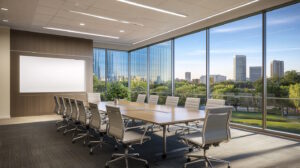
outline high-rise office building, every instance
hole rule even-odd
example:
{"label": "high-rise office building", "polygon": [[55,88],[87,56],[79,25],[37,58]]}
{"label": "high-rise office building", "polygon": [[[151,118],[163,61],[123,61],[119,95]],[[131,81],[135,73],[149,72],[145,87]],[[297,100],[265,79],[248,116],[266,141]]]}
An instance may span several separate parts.
{"label": "high-rise office building", "polygon": [[279,77],[279,78],[284,76],[284,61],[274,60],[271,62],[271,77]]}
{"label": "high-rise office building", "polygon": [[235,55],[233,61],[233,67],[234,67],[233,71],[234,71],[233,75],[233,79],[236,81],[246,81],[246,56],[244,55]]}
{"label": "high-rise office building", "polygon": [[262,67],[260,66],[252,66],[254,67],[249,67],[250,79],[251,82],[254,82],[260,79],[261,79],[262,75]]}
{"label": "high-rise office building", "polygon": [[185,72],[185,80],[190,82],[191,80],[191,72]]}

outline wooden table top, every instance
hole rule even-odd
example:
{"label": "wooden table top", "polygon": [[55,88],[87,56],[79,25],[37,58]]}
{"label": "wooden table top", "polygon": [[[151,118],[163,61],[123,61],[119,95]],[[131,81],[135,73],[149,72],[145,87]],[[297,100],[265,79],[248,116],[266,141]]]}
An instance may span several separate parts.
{"label": "wooden table top", "polygon": [[140,103],[125,101],[121,101],[116,105],[115,106],[114,102],[102,102],[98,103],[98,107],[100,111],[106,111],[106,105],[117,107],[120,107],[120,112],[121,110],[122,115],[131,118],[141,120],[152,123],[160,125],[164,125],[175,124],[179,123],[190,122],[198,120],[204,120],[205,116],[205,111],[201,110],[194,110],[178,107],[171,107],[163,105],[151,105],[144,103]]}

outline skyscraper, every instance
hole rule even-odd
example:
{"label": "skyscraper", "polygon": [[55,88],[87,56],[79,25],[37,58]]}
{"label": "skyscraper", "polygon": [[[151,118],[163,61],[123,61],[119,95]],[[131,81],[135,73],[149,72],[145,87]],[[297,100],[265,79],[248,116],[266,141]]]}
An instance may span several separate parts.
{"label": "skyscraper", "polygon": [[235,81],[246,81],[246,56],[244,55],[235,55],[234,57],[233,64],[234,70],[233,77]]}
{"label": "skyscraper", "polygon": [[284,61],[274,60],[271,62],[271,77],[279,77],[279,78],[284,76]]}
{"label": "skyscraper", "polygon": [[191,72],[185,72],[185,80],[190,82],[191,80]]}
{"label": "skyscraper", "polygon": [[249,67],[250,79],[251,82],[254,82],[260,79],[261,79],[262,75],[262,67],[260,66],[252,66],[254,67]]}

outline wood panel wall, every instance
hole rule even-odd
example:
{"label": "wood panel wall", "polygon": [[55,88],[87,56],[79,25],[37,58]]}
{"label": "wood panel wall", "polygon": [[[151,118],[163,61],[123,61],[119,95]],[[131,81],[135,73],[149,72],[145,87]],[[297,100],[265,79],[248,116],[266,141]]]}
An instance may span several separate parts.
{"label": "wood panel wall", "polygon": [[93,75],[92,69],[93,65],[93,44],[92,40],[83,39],[68,37],[53,35],[29,32],[17,30],[11,30],[10,36],[11,40],[11,87],[11,117],[23,116],[42,115],[53,114],[54,106],[54,101],[53,96],[56,95],[61,96],[70,97],[83,100],[86,99],[86,92],[66,93],[19,93],[19,59],[20,55],[35,56],[45,57],[64,58],[77,59],[86,61],[86,91],[91,93],[92,89]]}

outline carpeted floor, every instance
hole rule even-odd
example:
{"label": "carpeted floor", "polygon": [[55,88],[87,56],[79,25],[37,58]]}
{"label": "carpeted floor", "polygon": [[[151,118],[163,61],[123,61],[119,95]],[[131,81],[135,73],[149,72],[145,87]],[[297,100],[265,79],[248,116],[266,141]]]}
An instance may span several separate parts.
{"label": "carpeted floor", "polygon": [[[111,144],[105,144],[102,149],[95,150],[94,155],[89,155],[89,151],[88,147],[83,145],[81,141],[74,144],[71,143],[71,134],[65,136],[60,132],[56,132],[55,122],[44,122],[25,124],[0,126],[0,167],[3,168],[84,168],[100,168],[104,167],[106,161],[111,159],[111,153],[120,152],[124,152],[121,146],[119,151],[115,151],[112,145],[113,141],[107,137],[106,140]],[[237,130],[232,130],[233,138],[229,143],[223,144],[219,148],[214,148],[210,154],[214,156],[232,161],[232,167],[300,167],[300,143],[293,141]],[[142,145],[136,145],[134,152],[140,153],[140,157],[149,160],[150,167],[161,168],[182,168],[186,160],[184,156],[184,151],[173,152],[164,161],[159,154],[162,149],[162,139],[160,136],[161,132],[151,135],[152,140]],[[185,145],[179,142],[177,136],[168,136],[168,150],[172,150],[185,147]],[[138,168],[143,167],[143,164],[135,161],[129,161],[129,167]],[[120,168],[124,167],[124,160],[110,166],[114,168]],[[190,168],[203,167],[203,164],[195,164]],[[216,167],[228,167],[221,164]]]}

